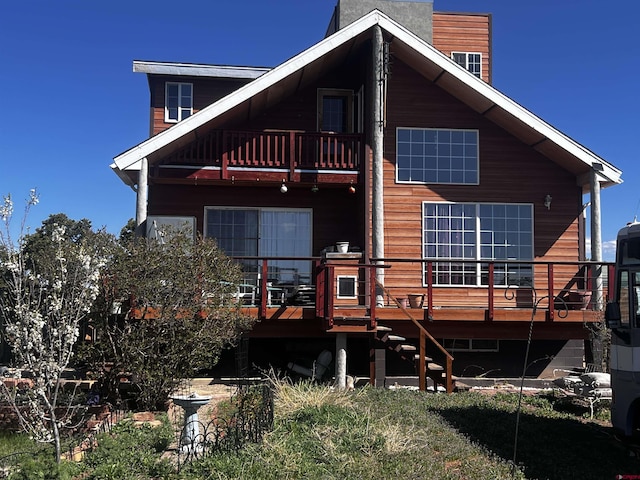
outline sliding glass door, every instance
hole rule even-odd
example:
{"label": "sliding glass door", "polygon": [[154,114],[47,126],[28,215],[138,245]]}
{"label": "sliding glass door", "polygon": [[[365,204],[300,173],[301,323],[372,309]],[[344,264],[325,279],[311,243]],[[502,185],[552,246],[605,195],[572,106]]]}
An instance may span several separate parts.
{"label": "sliding glass door", "polygon": [[[291,260],[291,257],[310,257],[312,253],[312,211],[308,209],[259,208],[209,207],[206,210],[206,228],[205,235],[215,239],[228,256],[290,257],[288,259],[268,261],[268,281],[275,285],[298,285],[311,283],[311,261]],[[257,285],[260,263],[256,261],[243,261],[247,282]]]}

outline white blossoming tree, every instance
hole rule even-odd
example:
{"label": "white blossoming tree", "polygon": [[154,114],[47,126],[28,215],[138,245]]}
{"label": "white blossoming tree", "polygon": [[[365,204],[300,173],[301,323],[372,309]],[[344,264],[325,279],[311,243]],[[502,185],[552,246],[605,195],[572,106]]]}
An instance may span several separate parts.
{"label": "white blossoming tree", "polygon": [[30,377],[24,388],[9,387],[7,382],[1,382],[0,389],[4,401],[12,403],[22,428],[37,441],[52,442],[55,446],[56,461],[61,459],[61,430],[69,424],[71,411],[67,395],[63,392],[61,375],[71,362],[81,323],[89,314],[99,291],[100,272],[106,261],[105,253],[109,235],[96,233],[94,237],[71,238],[64,225],[52,224],[48,235],[40,235],[38,249],[26,249],[30,237],[25,230],[25,223],[30,209],[38,203],[37,193],[33,189],[27,201],[17,238],[13,240],[11,227],[14,205],[10,196],[6,196],[0,208],[0,218],[4,225],[0,232],[0,315],[3,322],[4,337],[11,349],[16,371]]}

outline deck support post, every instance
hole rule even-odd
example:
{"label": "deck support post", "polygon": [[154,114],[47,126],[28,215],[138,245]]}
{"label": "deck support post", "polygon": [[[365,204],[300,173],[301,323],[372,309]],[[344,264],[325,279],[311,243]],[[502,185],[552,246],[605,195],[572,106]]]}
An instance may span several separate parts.
{"label": "deck support post", "polygon": [[347,356],[347,333],[338,333],[336,336],[336,352],[335,375],[335,386],[340,390],[346,389]]}
{"label": "deck support post", "polygon": [[145,157],[141,159],[141,166],[138,175],[138,179],[136,193],[136,234],[139,236],[146,236],[145,226],[147,218],[148,192],[148,159]]}
{"label": "deck support post", "polygon": [[375,362],[375,388],[384,388],[386,380],[386,350],[383,348],[376,348],[374,352]]}

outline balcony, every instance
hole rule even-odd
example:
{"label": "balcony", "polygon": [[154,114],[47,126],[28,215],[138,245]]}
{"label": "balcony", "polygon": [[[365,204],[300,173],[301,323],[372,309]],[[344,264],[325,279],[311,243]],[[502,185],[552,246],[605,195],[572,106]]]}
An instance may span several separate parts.
{"label": "balcony", "polygon": [[179,169],[188,176],[190,169],[198,172],[198,178],[205,178],[213,180],[243,180],[243,174],[250,174],[247,178],[256,179],[256,171],[262,171],[278,180],[319,182],[356,183],[364,153],[363,135],[325,132],[305,132],[289,130],[247,131],[214,130],[201,137],[167,157],[161,163],[160,168],[165,177],[171,169],[173,176]]}

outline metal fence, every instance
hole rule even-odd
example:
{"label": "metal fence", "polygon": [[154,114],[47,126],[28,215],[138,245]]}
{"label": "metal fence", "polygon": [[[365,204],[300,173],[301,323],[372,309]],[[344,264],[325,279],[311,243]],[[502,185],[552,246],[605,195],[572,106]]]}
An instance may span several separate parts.
{"label": "metal fence", "polygon": [[194,459],[201,458],[214,454],[237,451],[248,443],[257,443],[261,441],[264,434],[273,428],[274,396],[269,384],[259,384],[240,387],[235,395],[212,415],[212,418],[205,419],[190,423],[186,422],[180,431],[177,451],[178,469]]}

